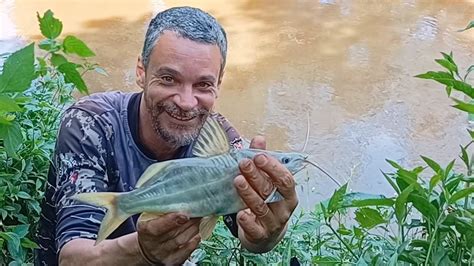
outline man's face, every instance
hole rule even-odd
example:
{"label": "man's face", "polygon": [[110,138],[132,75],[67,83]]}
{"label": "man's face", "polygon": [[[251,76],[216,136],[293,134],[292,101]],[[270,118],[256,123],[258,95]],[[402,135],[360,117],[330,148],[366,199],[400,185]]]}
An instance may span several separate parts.
{"label": "man's face", "polygon": [[190,144],[197,136],[214,104],[220,83],[221,54],[217,45],[202,44],[180,37],[173,32],[165,31],[158,40],[150,56],[148,66],[145,71],[141,85],[144,90],[144,98],[148,114],[151,118],[153,128],[157,135],[175,148]]}

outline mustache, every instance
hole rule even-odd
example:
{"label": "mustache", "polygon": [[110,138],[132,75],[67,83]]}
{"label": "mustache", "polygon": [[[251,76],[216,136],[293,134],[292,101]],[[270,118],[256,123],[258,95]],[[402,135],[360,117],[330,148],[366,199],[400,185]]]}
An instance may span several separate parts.
{"label": "mustache", "polygon": [[190,119],[194,118],[198,116],[207,115],[211,112],[203,108],[197,108],[190,110],[186,111],[180,108],[180,107],[173,103],[158,103],[156,108],[160,113],[165,112],[166,112],[171,115],[177,117],[184,119]]}

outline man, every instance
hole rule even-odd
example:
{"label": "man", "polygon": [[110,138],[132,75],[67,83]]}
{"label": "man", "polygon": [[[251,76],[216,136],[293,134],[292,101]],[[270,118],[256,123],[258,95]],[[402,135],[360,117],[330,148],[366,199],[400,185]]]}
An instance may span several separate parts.
{"label": "man", "polygon": [[[105,210],[70,200],[71,196],[78,193],[105,191],[119,192],[132,190],[139,177],[150,164],[160,161],[190,156],[192,145],[208,115],[215,115],[227,133],[232,146],[241,146],[239,135],[222,116],[211,112],[218,94],[226,61],[227,42],[225,32],[213,17],[199,9],[184,7],[169,9],[160,13],[150,22],[142,54],[138,61],[136,71],[138,85],[143,89],[143,93],[101,93],[83,99],[67,110],[63,116],[55,153],[48,178],[48,186],[43,204],[38,237],[40,248],[36,254],[36,264],[95,265],[116,265],[179,264],[184,262],[200,243],[199,228],[200,219],[190,219],[183,213],[171,213],[149,221],[137,223],[137,217],[129,218],[108,239],[95,246],[93,245]],[[226,224],[241,241],[243,247],[253,252],[267,252],[277,244],[284,234],[288,220],[297,204],[297,199],[292,175],[276,160],[261,153],[252,160],[243,160],[239,165],[242,175],[235,177],[234,185],[249,209],[225,217]],[[275,186],[285,199],[268,205],[263,202]],[[265,149],[265,142],[262,137],[252,139],[251,147]]]}

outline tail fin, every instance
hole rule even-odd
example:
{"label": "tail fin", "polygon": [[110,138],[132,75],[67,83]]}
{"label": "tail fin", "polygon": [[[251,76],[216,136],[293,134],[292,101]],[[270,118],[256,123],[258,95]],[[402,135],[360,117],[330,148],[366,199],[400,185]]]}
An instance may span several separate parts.
{"label": "tail fin", "polygon": [[99,243],[105,239],[121,224],[129,217],[132,216],[118,208],[117,199],[120,193],[104,192],[100,192],[98,193],[84,193],[73,196],[72,199],[96,206],[104,207],[107,208],[107,212],[104,218],[103,218],[95,245],[99,244]]}

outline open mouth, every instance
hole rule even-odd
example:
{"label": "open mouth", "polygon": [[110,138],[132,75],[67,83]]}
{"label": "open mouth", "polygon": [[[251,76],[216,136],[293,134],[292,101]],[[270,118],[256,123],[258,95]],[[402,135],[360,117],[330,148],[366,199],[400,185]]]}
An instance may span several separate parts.
{"label": "open mouth", "polygon": [[168,115],[173,118],[180,121],[186,122],[191,120],[195,118],[197,116],[192,116],[186,117],[178,116],[172,113],[168,112],[167,113]]}

